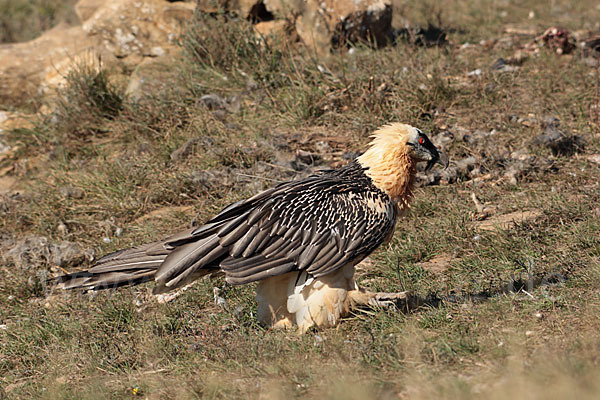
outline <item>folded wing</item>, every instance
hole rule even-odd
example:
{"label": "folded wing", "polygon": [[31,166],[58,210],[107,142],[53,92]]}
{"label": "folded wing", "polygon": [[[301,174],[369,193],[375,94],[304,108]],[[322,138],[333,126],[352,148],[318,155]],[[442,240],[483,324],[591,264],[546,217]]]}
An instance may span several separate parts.
{"label": "folded wing", "polygon": [[363,258],[379,246],[393,229],[395,218],[395,209],[386,195],[367,186],[348,181],[346,176],[323,173],[300,181],[287,183],[227,208],[205,225],[182,237],[165,242],[165,246],[177,246],[162,264],[156,274],[157,287],[154,292],[163,292],[191,281],[207,270],[221,270],[230,284],[244,284],[295,270],[304,270],[316,277],[328,274],[350,262]]}

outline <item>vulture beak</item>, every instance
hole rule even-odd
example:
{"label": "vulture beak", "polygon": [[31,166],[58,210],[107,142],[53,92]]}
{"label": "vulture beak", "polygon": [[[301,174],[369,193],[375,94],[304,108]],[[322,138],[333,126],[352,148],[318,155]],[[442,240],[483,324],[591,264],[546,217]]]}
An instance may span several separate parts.
{"label": "vulture beak", "polygon": [[449,164],[449,160],[447,155],[446,154],[435,149],[432,153],[433,157],[432,159],[428,161],[426,166],[425,171],[428,171],[432,169],[435,164],[439,164],[445,169],[447,168]]}

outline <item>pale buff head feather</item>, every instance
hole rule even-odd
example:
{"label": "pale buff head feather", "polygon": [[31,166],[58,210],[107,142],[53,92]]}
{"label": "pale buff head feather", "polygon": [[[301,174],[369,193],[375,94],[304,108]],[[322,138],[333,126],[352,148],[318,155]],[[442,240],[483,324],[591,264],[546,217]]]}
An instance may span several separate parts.
{"label": "pale buff head feather", "polygon": [[362,166],[367,168],[365,172],[373,181],[376,186],[390,196],[392,200],[396,202],[401,209],[407,207],[412,195],[412,190],[417,160],[412,155],[412,147],[406,143],[416,141],[420,133],[415,127],[401,123],[394,123],[384,126],[374,132],[368,150],[357,159]]}

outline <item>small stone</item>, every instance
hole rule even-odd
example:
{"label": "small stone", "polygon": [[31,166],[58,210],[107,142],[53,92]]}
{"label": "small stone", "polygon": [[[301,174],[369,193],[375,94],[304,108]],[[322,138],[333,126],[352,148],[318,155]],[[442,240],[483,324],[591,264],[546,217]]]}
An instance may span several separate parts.
{"label": "small stone", "polygon": [[80,199],[84,197],[85,193],[83,189],[76,187],[68,185],[69,186],[63,186],[59,188],[59,191],[64,197],[69,198]]}
{"label": "small stone", "polygon": [[65,236],[68,234],[68,230],[66,225],[61,221],[58,225],[57,227],[57,231],[61,236]]}
{"label": "small stone", "polygon": [[226,105],[226,102],[224,98],[216,94],[209,94],[201,97],[200,99],[204,104],[205,106],[211,110],[222,109],[224,109]]}
{"label": "small stone", "polygon": [[525,149],[521,149],[511,153],[510,157],[517,160],[522,161],[527,161],[531,159],[532,155]]}
{"label": "small stone", "polygon": [[163,48],[159,46],[154,46],[150,51],[150,56],[155,57],[159,57],[165,54],[165,52]]}

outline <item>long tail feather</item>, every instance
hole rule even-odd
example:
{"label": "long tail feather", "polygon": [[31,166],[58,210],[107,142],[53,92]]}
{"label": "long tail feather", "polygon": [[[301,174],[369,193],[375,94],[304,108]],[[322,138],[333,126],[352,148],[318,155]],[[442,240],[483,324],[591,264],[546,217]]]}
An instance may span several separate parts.
{"label": "long tail feather", "polygon": [[88,270],[64,275],[51,279],[50,283],[61,289],[76,289],[97,290],[137,285],[146,282],[154,280],[156,272],[170,252],[156,242],[150,244],[116,252],[101,258],[98,263]]}

